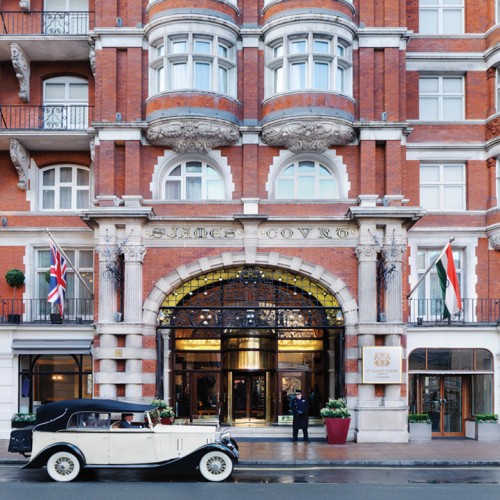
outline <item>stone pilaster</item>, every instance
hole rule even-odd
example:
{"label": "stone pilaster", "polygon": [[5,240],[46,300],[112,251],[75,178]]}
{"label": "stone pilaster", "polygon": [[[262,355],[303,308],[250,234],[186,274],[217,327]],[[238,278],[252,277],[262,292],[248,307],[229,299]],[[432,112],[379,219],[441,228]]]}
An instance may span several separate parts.
{"label": "stone pilaster", "polygon": [[118,248],[115,246],[96,246],[95,250],[99,258],[99,323],[115,322],[115,314],[117,311],[117,292],[109,271],[108,266],[116,263]]}
{"label": "stone pilaster", "polygon": [[146,247],[142,246],[125,246],[121,249],[125,260],[124,318],[125,322],[135,322],[137,323],[142,321],[142,268],[144,259],[146,252]]}
{"label": "stone pilaster", "polygon": [[388,285],[385,296],[385,302],[386,322],[402,322],[402,269],[402,261],[407,249],[407,245],[397,245],[393,247],[385,247],[386,252],[390,257],[391,261],[395,266],[394,276]]}

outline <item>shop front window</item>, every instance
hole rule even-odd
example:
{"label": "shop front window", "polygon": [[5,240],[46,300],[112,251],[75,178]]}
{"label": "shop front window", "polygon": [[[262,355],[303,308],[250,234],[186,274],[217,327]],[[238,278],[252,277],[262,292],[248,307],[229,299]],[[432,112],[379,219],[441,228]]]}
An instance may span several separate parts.
{"label": "shop front window", "polygon": [[19,386],[20,394],[19,412],[31,412],[43,404],[68,399],[92,398],[92,357],[88,355],[61,355],[57,354],[29,355],[22,354],[19,358],[20,380]]}

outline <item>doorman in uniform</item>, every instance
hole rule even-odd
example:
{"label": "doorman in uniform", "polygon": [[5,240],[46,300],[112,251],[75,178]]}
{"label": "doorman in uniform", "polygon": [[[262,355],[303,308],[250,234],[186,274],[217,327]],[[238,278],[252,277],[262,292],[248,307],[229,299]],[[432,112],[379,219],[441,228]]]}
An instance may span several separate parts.
{"label": "doorman in uniform", "polygon": [[308,418],[307,414],[308,406],[307,401],[302,396],[302,391],[297,389],[296,393],[296,397],[292,400],[291,404],[291,408],[293,413],[293,440],[294,442],[298,440],[298,434],[299,428],[303,430],[304,441],[310,441],[308,437]]}

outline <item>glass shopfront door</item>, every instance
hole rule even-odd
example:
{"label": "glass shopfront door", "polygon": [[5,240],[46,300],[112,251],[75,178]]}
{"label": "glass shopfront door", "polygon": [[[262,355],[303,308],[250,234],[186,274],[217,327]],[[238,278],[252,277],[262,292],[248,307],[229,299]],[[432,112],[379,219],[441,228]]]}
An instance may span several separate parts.
{"label": "glass shopfront door", "polygon": [[265,373],[250,374],[240,373],[233,373],[232,379],[233,401],[233,419],[253,419],[262,420],[266,419],[266,378]]}
{"label": "glass shopfront door", "polygon": [[425,375],[421,377],[422,399],[422,413],[428,413],[432,423],[432,430],[433,436],[459,436],[464,435],[464,413],[463,404],[464,400],[463,393],[464,384],[462,375]]}
{"label": "glass shopfront door", "polygon": [[218,417],[220,408],[220,373],[201,373],[195,374],[195,408],[192,415],[200,418],[211,418]]}

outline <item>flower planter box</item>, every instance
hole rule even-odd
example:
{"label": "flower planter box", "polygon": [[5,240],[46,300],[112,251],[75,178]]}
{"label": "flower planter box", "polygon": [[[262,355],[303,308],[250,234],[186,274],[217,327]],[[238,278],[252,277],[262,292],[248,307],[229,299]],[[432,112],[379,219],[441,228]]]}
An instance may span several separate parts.
{"label": "flower planter box", "polygon": [[325,423],[326,427],[328,444],[346,444],[347,437],[350,425],[351,418],[325,418]]}
{"label": "flower planter box", "polygon": [[175,417],[161,417],[160,420],[162,425],[173,425],[173,424]]}
{"label": "flower planter box", "polygon": [[475,439],[479,441],[500,441],[500,425],[495,423],[475,423]]}
{"label": "flower planter box", "polygon": [[11,424],[12,424],[12,428],[23,428],[28,427],[34,425],[34,422],[20,421],[12,421]]}
{"label": "flower planter box", "polygon": [[432,426],[427,423],[409,423],[410,431],[410,441],[430,441],[432,438]]}

